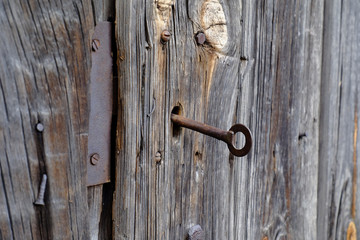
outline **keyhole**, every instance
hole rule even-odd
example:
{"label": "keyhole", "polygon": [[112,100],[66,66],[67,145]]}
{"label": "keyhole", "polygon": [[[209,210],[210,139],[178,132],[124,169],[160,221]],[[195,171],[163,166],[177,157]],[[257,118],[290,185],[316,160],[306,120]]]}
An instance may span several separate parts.
{"label": "keyhole", "polygon": [[[181,131],[181,127],[176,125],[172,123],[172,129],[173,137],[177,137],[179,136]],[[174,114],[181,115],[181,108],[180,106],[176,106],[172,109],[171,113]]]}

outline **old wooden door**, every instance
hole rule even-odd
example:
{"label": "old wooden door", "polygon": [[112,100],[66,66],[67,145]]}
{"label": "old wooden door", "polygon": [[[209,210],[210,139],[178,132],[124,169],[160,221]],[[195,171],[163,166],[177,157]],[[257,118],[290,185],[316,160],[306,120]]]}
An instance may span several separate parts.
{"label": "old wooden door", "polygon": [[[357,142],[360,82],[359,78],[360,66],[359,1],[321,0],[288,1],[204,0],[181,1],[169,0],[117,0],[71,0],[54,1],[32,0],[0,1],[0,91],[0,239],[185,239],[191,226],[200,225],[206,239],[356,239],[356,228],[360,225],[358,180],[359,146]],[[87,147],[89,127],[89,83],[91,67],[91,41],[94,28],[100,21],[113,21],[114,31],[113,57],[114,61],[114,122],[112,130],[112,175],[110,183],[87,187]],[[184,116],[226,130],[235,123],[243,123],[252,130],[254,147],[247,156],[240,158],[232,156],[224,143],[187,129],[175,128],[169,116],[174,109]],[[34,206],[44,172],[48,176],[44,206]],[[172,35],[162,42],[161,35],[166,30]],[[237,144],[243,143],[239,135]]]}

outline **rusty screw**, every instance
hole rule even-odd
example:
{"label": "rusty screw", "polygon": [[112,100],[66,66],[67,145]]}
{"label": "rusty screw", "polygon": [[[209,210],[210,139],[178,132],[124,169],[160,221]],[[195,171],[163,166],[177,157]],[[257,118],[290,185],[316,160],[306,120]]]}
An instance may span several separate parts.
{"label": "rusty screw", "polygon": [[44,200],[44,195],[46,187],[47,175],[45,174],[44,173],[42,179],[39,192],[37,200],[33,203],[36,205],[41,206],[45,205]]}
{"label": "rusty screw", "polygon": [[198,32],[195,37],[198,44],[199,45],[203,45],[205,43],[206,39],[206,37],[204,33],[202,32]]}
{"label": "rusty screw", "polygon": [[205,239],[205,235],[203,230],[202,229],[200,225],[196,225],[192,227],[191,227],[188,232],[189,238],[187,239],[192,240],[203,240]]}
{"label": "rusty screw", "polygon": [[98,161],[99,163],[100,157],[98,153],[95,153],[91,155],[90,159],[90,163],[93,165],[97,165]]}
{"label": "rusty screw", "polygon": [[98,51],[98,50],[100,46],[100,41],[97,39],[93,39],[92,42],[92,49],[94,52]]}
{"label": "rusty screw", "polygon": [[167,42],[170,40],[171,34],[169,31],[165,30],[161,33],[161,43],[165,44]]}
{"label": "rusty screw", "polygon": [[44,128],[43,124],[39,123],[37,123],[35,127],[38,132],[43,132]]}

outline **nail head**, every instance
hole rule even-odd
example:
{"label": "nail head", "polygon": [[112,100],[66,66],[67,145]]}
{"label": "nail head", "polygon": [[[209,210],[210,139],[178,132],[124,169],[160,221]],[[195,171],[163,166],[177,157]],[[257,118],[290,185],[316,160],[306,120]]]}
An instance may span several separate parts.
{"label": "nail head", "polygon": [[36,130],[39,132],[43,132],[44,128],[43,124],[39,123],[37,123],[36,126]]}
{"label": "nail head", "polygon": [[204,33],[202,32],[198,32],[200,33],[197,33],[195,38],[196,38],[197,43],[200,45],[204,44],[206,40],[206,37]]}

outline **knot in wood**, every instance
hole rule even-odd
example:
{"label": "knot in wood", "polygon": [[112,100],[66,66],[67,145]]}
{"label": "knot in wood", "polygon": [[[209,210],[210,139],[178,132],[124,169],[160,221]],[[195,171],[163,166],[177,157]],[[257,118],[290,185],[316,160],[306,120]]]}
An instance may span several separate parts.
{"label": "knot in wood", "polygon": [[201,17],[200,15],[201,22],[201,28],[203,29],[206,36],[206,42],[211,46],[218,50],[223,50],[228,42],[228,32],[227,27],[226,16],[224,11],[222,5],[219,0],[207,0],[203,2],[201,9]]}

